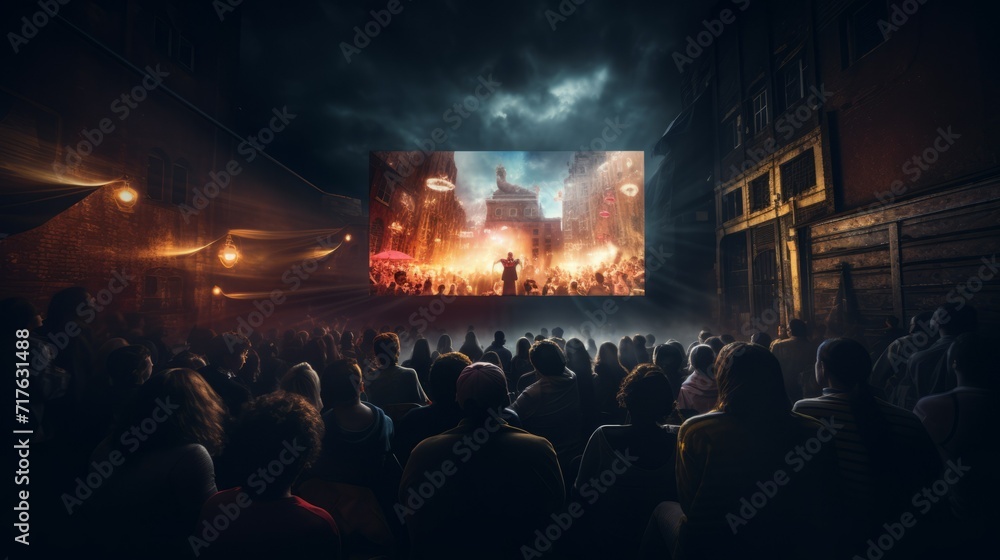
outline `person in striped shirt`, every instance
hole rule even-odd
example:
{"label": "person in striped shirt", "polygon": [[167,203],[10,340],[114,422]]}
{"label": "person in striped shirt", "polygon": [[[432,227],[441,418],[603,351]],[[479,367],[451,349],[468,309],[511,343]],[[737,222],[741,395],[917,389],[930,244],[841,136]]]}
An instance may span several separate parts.
{"label": "person in striped shirt", "polygon": [[[884,532],[883,523],[899,518],[900,512],[911,508],[910,498],[941,475],[942,464],[934,445],[918,418],[912,413],[873,396],[868,380],[872,367],[870,355],[861,343],[848,338],[835,338],[823,342],[818,348],[815,369],[816,380],[823,392],[821,397],[799,400],[792,409],[796,412],[816,418],[831,418],[842,427],[834,435],[844,499],[852,512],[853,532],[859,544]],[[905,544],[916,547],[918,539],[908,539]]]}

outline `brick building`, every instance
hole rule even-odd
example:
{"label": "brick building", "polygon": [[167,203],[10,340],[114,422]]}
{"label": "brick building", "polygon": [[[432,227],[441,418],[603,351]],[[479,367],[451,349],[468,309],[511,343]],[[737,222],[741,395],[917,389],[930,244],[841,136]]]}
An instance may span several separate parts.
{"label": "brick building", "polygon": [[[998,129],[996,39],[979,7],[975,2],[909,3],[903,8],[882,0],[755,1],[742,12],[729,2],[719,2],[707,18],[722,20],[723,9],[735,16],[706,50],[684,70],[684,110],[657,147],[667,157],[654,181],[669,175],[673,194],[699,192],[696,182],[677,177],[712,177],[714,184],[718,322],[739,335],[762,327],[774,334],[776,325],[796,316],[824,323],[838,301],[854,309],[852,324],[860,332],[878,330],[887,314],[905,319],[939,305],[951,289],[970,279],[1000,243],[997,212],[998,140],[991,132]],[[986,283],[974,298],[985,322],[996,324],[1000,287]],[[690,158],[684,141],[712,155],[706,159]]]}
{"label": "brick building", "polygon": [[[265,291],[280,281],[281,271],[289,265],[266,235],[234,240],[244,254],[237,266],[227,270],[218,257],[228,232],[249,229],[292,232],[337,226],[343,219],[322,213],[321,196],[314,186],[273,160],[239,134],[236,114],[240,41],[238,12],[221,21],[209,4],[128,1],[122,2],[80,1],[60,6],[60,13],[5,61],[0,83],[0,146],[5,154],[0,179],[5,201],[3,219],[8,236],[2,241],[2,296],[24,295],[43,311],[54,291],[79,284],[96,294],[118,271],[134,278],[106,311],[144,311],[151,322],[163,324],[171,341],[181,340],[194,323],[227,329],[250,302],[213,296],[212,287],[219,284],[226,292]],[[264,145],[295,121],[278,105],[273,113],[260,115],[260,131],[251,132]],[[126,186],[132,190],[130,205],[117,198]],[[4,10],[38,8],[32,4],[17,4]],[[295,233],[277,236],[287,241]]]}

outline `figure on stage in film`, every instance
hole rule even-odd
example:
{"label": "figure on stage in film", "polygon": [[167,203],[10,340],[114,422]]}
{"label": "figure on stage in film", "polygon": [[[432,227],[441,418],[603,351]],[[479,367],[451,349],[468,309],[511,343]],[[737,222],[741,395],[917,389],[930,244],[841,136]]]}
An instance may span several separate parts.
{"label": "figure on stage in film", "polygon": [[511,296],[516,295],[516,282],[518,278],[516,268],[521,263],[520,259],[514,259],[512,252],[508,252],[506,259],[500,259],[494,262],[494,266],[498,263],[502,264],[503,268],[503,272],[501,278],[503,282],[503,286],[502,295],[507,296]]}

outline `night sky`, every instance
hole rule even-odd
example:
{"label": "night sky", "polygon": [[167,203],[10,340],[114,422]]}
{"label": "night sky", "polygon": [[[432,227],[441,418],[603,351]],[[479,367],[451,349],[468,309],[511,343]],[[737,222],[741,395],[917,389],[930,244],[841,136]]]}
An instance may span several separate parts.
{"label": "night sky", "polygon": [[[248,1],[236,7],[242,19],[242,43],[240,123],[245,130],[258,129],[273,107],[287,106],[299,117],[270,149],[273,155],[325,190],[367,200],[369,150],[415,150],[422,146],[440,150],[575,150],[583,148],[649,150],[679,110],[679,73],[671,57],[707,13],[712,1],[628,3],[592,0],[576,5],[570,0],[560,2],[472,2],[456,0],[432,2],[402,0],[387,26],[374,23],[370,10],[385,10],[389,0],[354,3],[317,2],[277,10],[274,3]],[[356,52],[354,27],[366,27],[379,33]],[[617,138],[604,145],[592,143],[612,124]],[[442,129],[444,141],[433,140],[434,129]],[[349,63],[341,43],[350,44]]]}

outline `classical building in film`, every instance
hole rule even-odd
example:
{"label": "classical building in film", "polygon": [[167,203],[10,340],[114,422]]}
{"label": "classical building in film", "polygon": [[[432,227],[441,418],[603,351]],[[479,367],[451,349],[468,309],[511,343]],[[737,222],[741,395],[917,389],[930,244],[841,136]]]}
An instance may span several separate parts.
{"label": "classical building in film", "polygon": [[547,267],[551,265],[553,254],[561,253],[563,246],[563,235],[560,217],[544,217],[539,200],[538,188],[529,189],[508,183],[506,179],[506,171],[502,165],[497,166],[497,190],[486,201],[486,215],[483,229],[485,235],[502,234],[510,246],[510,250],[515,256],[529,259],[540,266]]}
{"label": "classical building in film", "polygon": [[[924,3],[890,34],[882,31],[892,15],[887,2],[818,0],[808,1],[774,0],[751,3],[706,51],[685,68],[684,109],[657,146],[666,157],[659,182],[677,188],[689,177],[710,177],[714,186],[718,322],[742,336],[759,329],[771,331],[794,316],[827,325],[832,333],[873,334],[890,314],[904,320],[942,304],[950,292],[972,279],[1000,244],[1000,169],[995,154],[1000,153],[1000,120],[997,52],[999,42],[987,18],[976,17],[974,2]],[[1000,284],[984,282],[972,301],[984,323],[1000,325]],[[961,38],[934,31],[962,24]],[[696,193],[698,181],[690,181],[687,190]],[[719,2],[713,13],[733,6]],[[692,147],[711,158],[698,158]]]}

